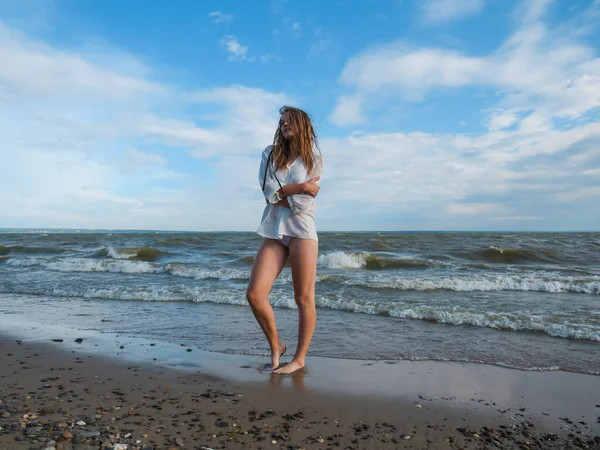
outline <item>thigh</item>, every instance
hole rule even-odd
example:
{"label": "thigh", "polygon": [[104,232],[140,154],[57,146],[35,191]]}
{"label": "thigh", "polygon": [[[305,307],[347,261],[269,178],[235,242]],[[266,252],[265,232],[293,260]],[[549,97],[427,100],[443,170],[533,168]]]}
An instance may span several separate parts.
{"label": "thigh", "polygon": [[260,295],[268,295],[275,280],[281,272],[285,264],[288,257],[288,249],[274,239],[265,239],[258,251],[252,270],[249,284],[248,291]]}
{"label": "thigh", "polygon": [[289,250],[289,254],[291,266],[294,291],[296,298],[300,298],[306,296],[313,296],[316,280],[316,273],[318,253],[318,242],[312,239],[307,239],[293,238],[290,243]]}

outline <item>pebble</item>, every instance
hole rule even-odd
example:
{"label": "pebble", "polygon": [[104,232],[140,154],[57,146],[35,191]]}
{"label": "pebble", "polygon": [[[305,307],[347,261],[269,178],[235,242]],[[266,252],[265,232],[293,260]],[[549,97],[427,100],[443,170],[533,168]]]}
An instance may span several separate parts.
{"label": "pebble", "polygon": [[409,440],[412,438],[410,437],[412,436],[408,435],[404,437],[405,440]]}
{"label": "pebble", "polygon": [[87,423],[81,420],[79,421],[78,421],[75,423],[79,426],[85,426],[86,424]]}
{"label": "pebble", "polygon": [[7,418],[11,417],[11,414],[7,412],[3,413],[1,417],[3,418]]}
{"label": "pebble", "polygon": [[128,434],[125,434],[124,438],[127,439],[131,437],[131,433],[126,433]]}
{"label": "pebble", "polygon": [[69,432],[64,432],[62,435],[63,439],[68,440],[73,439],[73,434]]}
{"label": "pebble", "polygon": [[215,423],[216,426],[220,428],[224,428],[229,426],[229,422],[225,420],[219,419],[217,419],[217,420]]}
{"label": "pebble", "polygon": [[[87,438],[100,436],[100,432],[98,431],[84,431],[82,432],[76,432],[77,436]],[[125,436],[126,438],[128,437],[126,436]]]}
{"label": "pebble", "polygon": [[113,450],[127,450],[128,447],[127,444],[117,443],[113,445]]}
{"label": "pebble", "polygon": [[41,414],[44,415],[48,415],[56,413],[56,408],[50,406],[46,406],[41,409]]}
{"label": "pebble", "polygon": [[33,428],[28,428],[26,432],[24,433],[28,436],[33,436],[42,431],[43,428],[41,427],[31,427]]}
{"label": "pebble", "polygon": [[83,342],[83,338],[78,338],[76,339],[75,340],[76,343],[81,343]]}
{"label": "pebble", "polygon": [[56,447],[52,445],[53,446],[48,446],[43,448],[43,450],[56,450]]}

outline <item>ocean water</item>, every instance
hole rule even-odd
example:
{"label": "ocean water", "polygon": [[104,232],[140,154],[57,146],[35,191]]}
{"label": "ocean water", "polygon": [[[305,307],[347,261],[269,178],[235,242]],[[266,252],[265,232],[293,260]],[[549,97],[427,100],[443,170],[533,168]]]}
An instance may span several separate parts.
{"label": "ocean water", "polygon": [[[367,360],[445,360],[493,364],[527,370],[563,370],[600,375],[600,233],[321,233],[316,296],[318,323],[310,354],[328,357]],[[269,350],[245,300],[245,291],[260,238],[253,233],[207,233],[32,230],[5,230],[0,233],[0,322],[14,320],[65,327],[70,330],[115,333],[167,342],[182,341],[211,352],[266,355]],[[290,269],[286,268],[273,288],[270,299],[275,309],[282,338],[294,346],[297,324]]]}

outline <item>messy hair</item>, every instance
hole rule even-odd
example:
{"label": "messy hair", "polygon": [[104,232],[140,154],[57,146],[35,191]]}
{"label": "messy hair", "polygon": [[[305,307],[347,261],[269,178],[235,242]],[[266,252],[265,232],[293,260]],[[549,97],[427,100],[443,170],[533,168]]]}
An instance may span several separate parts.
{"label": "messy hair", "polygon": [[281,116],[287,111],[290,117],[289,124],[292,128],[294,133],[294,138],[289,141],[284,138],[281,129],[281,120],[275,133],[273,143],[273,156],[275,163],[276,170],[280,170],[286,167],[289,161],[291,155],[299,155],[303,161],[308,173],[311,173],[314,166],[315,150],[319,150],[318,140],[309,116],[306,112],[300,109],[288,106],[282,106],[279,111]]}

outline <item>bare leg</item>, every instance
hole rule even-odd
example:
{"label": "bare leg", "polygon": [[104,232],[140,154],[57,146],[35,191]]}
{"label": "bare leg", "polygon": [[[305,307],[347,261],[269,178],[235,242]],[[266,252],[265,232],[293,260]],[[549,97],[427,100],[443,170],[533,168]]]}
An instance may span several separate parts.
{"label": "bare leg", "polygon": [[290,244],[289,251],[292,273],[295,300],[298,307],[299,315],[298,342],[296,353],[292,361],[288,364],[273,371],[278,374],[285,374],[292,373],[304,367],[306,356],[316,324],[315,290],[316,278],[316,269],[318,253],[318,242],[314,240],[294,238]]}
{"label": "bare leg", "polygon": [[271,347],[271,358],[272,368],[279,368],[279,360],[285,351],[285,345],[279,340],[274,313],[268,299],[273,283],[282,271],[288,256],[288,249],[275,240],[266,238],[258,251],[253,267],[246,295],[255,317],[264,333]]}

